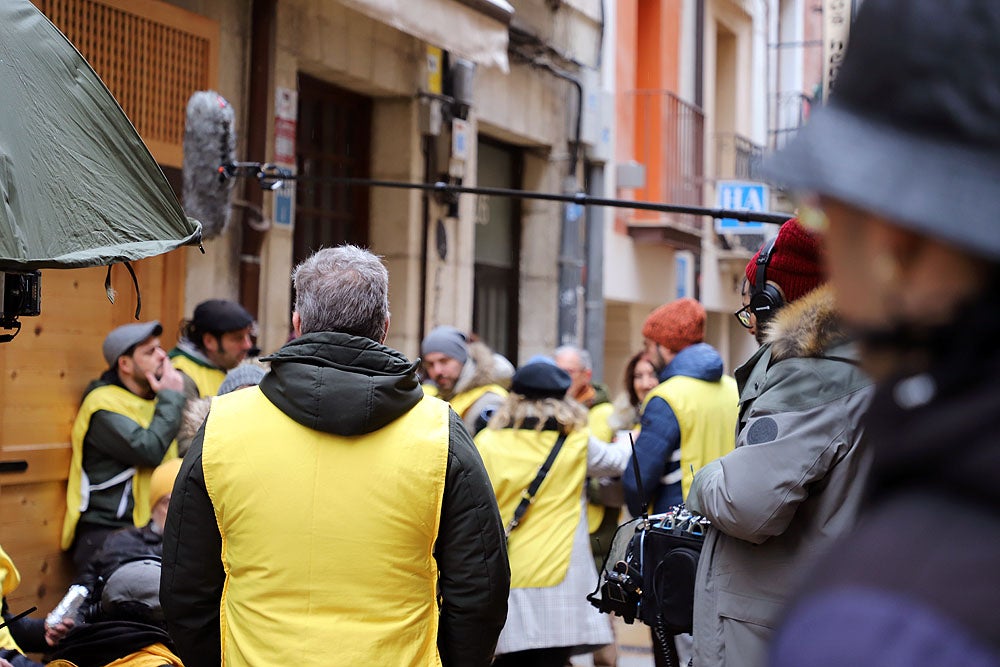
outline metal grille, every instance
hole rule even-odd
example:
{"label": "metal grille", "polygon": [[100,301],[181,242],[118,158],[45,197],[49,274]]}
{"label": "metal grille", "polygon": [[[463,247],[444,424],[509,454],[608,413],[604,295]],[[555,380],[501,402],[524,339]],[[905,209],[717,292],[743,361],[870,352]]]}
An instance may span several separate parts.
{"label": "metal grille", "polygon": [[65,34],[102,78],[158,161],[171,166],[181,166],[183,138],[187,100],[193,92],[214,87],[217,75],[219,31],[218,22],[154,0],[34,0],[36,5]]}
{"label": "metal grille", "polygon": [[763,159],[764,148],[754,143],[748,138],[736,133],[717,133],[715,137],[716,145],[716,178],[723,179],[758,180],[760,165]]}
{"label": "metal grille", "polygon": [[[640,199],[701,207],[703,200],[702,188],[705,180],[704,163],[704,115],[700,108],[685,102],[672,92],[664,90],[633,90],[626,95],[635,121],[635,159],[646,165],[651,182],[639,194]],[[697,229],[701,226],[696,216],[667,214],[682,225]]]}

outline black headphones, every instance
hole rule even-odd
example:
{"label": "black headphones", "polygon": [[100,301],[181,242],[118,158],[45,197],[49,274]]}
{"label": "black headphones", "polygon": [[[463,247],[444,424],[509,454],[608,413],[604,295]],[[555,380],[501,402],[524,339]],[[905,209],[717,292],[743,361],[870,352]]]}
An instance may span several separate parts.
{"label": "black headphones", "polygon": [[770,239],[761,249],[756,260],[756,280],[749,304],[749,310],[755,315],[758,326],[767,322],[785,303],[779,290],[773,285],[767,285],[766,270],[771,258],[777,236]]}

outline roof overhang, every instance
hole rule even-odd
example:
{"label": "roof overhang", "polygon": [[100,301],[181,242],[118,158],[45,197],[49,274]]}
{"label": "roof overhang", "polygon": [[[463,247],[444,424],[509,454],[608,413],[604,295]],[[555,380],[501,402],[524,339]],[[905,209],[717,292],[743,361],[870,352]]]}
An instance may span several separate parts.
{"label": "roof overhang", "polygon": [[504,72],[508,71],[508,27],[514,12],[514,7],[504,0],[424,0],[420,3],[409,0],[339,0],[345,5],[374,19],[456,55],[485,66],[496,66]]}
{"label": "roof overhang", "polygon": [[700,254],[703,234],[701,230],[690,225],[665,218],[656,220],[644,221],[630,220],[627,224],[628,235],[636,242],[665,244],[679,250],[686,250]]}

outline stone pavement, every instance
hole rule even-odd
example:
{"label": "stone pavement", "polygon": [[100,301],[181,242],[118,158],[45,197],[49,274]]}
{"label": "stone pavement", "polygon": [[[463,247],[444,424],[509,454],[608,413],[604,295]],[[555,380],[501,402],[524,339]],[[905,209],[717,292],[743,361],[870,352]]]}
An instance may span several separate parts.
{"label": "stone pavement", "polygon": [[[651,645],[650,628],[638,621],[631,625],[627,624],[619,617],[612,617],[618,650],[618,667],[654,667],[654,662]],[[590,655],[574,657],[571,664],[581,667],[591,667],[593,663]]]}

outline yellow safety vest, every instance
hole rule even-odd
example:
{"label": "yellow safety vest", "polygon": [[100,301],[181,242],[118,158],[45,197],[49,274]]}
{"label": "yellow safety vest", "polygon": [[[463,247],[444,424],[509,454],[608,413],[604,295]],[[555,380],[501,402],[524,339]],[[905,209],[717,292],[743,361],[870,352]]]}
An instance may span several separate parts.
{"label": "yellow safety vest", "polygon": [[588,425],[592,435],[604,442],[613,442],[615,435],[608,422],[614,411],[614,405],[609,402],[604,402],[590,408],[588,412]]}
{"label": "yellow safety vest", "polygon": [[456,395],[451,398],[449,402],[457,414],[464,419],[466,415],[465,414],[481,397],[488,393],[494,393],[504,398],[508,396],[508,391],[498,384],[490,384],[471,389]]}
{"label": "yellow safety vest", "polygon": [[[609,402],[604,402],[590,408],[588,414],[588,423],[591,434],[599,440],[610,443],[614,440],[614,434],[607,421],[614,411],[614,405]],[[590,502],[588,506],[588,531],[592,534],[599,528],[604,518],[607,508],[602,505]]]}
{"label": "yellow safety vest", "polygon": [[222,559],[226,577],[220,607],[223,664],[229,666],[285,664],[292,650],[296,665],[383,665],[440,666],[437,648],[438,608],[436,603],[438,572],[433,550],[438,535],[448,457],[449,413],[446,402],[426,397],[404,415],[375,432],[358,436],[340,436],[307,428],[287,417],[255,387],[215,398],[205,428],[201,465],[222,538]]}
{"label": "yellow safety vest", "polygon": [[200,396],[204,397],[217,395],[219,389],[226,377],[226,372],[216,368],[206,366],[181,353],[171,359],[172,365],[193,380],[198,389]]}
{"label": "yellow safety vest", "polygon": [[[67,484],[67,502],[61,541],[62,550],[68,550],[72,544],[80,514],[88,508],[90,492],[108,486],[115,486],[130,479],[133,504],[132,521],[136,527],[146,526],[151,515],[149,482],[153,468],[129,468],[105,483],[92,485],[83,469],[83,445],[93,414],[101,410],[117,413],[129,418],[145,429],[149,427],[155,411],[156,401],[142,398],[123,388],[115,385],[103,385],[89,392],[83,402],[74,422],[71,433],[72,452]],[[164,456],[164,461],[177,457],[177,443],[172,441]]]}
{"label": "yellow safety vest", "polygon": [[[162,643],[155,643],[140,650],[106,664],[105,667],[160,667],[167,665],[183,667],[183,662]],[[63,659],[59,659],[48,663],[48,667],[77,667],[76,663]]]}
{"label": "yellow safety vest", "polygon": [[642,411],[653,397],[660,397],[668,403],[679,424],[681,437],[680,456],[680,467],[682,475],[682,494],[686,500],[695,472],[708,463],[734,450],[739,397],[735,379],[723,375],[719,382],[711,382],[685,376],[674,376],[661,383],[648,393],[642,405]]}
{"label": "yellow safety vest", "polygon": [[[13,562],[0,545],[0,590],[4,599],[8,596],[18,587],[20,581],[20,575]],[[8,649],[22,652],[11,635],[10,630],[8,626],[4,626],[0,631],[0,649]]]}
{"label": "yellow safety vest", "polygon": [[[509,536],[508,549],[512,588],[549,587],[559,584],[565,577],[568,570],[574,534],[581,518],[581,499],[586,473],[589,432],[585,430],[570,433],[536,494],[533,502],[519,525]],[[523,494],[548,456],[557,438],[557,432],[507,428],[503,429],[485,429],[476,436],[475,441],[492,482],[502,519],[506,525],[513,516]]]}

